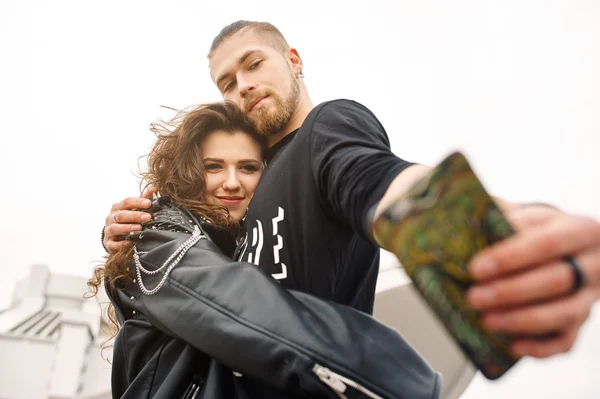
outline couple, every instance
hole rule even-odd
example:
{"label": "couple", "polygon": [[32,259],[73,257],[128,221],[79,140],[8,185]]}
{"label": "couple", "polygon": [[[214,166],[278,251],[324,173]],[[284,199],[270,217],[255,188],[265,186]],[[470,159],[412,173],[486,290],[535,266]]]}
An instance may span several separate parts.
{"label": "couple", "polygon": [[[96,271],[95,286],[105,280],[121,330],[114,345],[113,394],[117,397],[373,397],[438,398],[440,377],[395,333],[367,315],[372,313],[379,258],[378,238],[372,236],[372,221],[430,169],[402,160],[391,153],[385,130],[370,111],[354,101],[338,100],[313,106],[302,78],[303,63],[297,51],[289,46],[279,31],[270,24],[240,21],[223,29],[213,42],[209,54],[211,76],[226,101],[234,102],[248,119],[229,103],[206,105],[182,116],[171,134],[161,135],[150,156],[146,181],[162,195],[160,200],[148,201],[154,191],[147,191],[144,198],[129,198],[113,206],[104,230],[103,242],[111,254],[104,268]],[[516,356],[546,357],[569,350],[600,292],[600,223],[544,206],[519,206],[497,199],[519,234],[482,252],[472,260],[471,269],[479,283],[468,293],[469,304],[482,313],[485,325],[490,329],[522,335],[554,333],[553,338],[542,341],[519,339],[511,347]],[[561,261],[571,255],[573,263]]]}

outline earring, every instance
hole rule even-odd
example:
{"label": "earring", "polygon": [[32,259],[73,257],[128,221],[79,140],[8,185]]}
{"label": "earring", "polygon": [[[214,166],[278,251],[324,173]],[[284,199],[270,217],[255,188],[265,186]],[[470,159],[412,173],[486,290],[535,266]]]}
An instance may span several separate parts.
{"label": "earring", "polygon": [[303,73],[301,72],[300,72],[295,76],[298,78],[303,79],[304,77]]}

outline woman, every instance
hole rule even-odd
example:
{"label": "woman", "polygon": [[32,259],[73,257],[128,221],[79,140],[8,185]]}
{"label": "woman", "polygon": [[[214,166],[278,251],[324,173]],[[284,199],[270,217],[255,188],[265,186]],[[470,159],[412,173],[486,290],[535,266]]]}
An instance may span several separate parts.
{"label": "woman", "polygon": [[89,284],[95,291],[103,281],[114,308],[113,322],[120,330],[116,338],[113,354],[112,389],[115,398],[244,398],[295,397],[436,398],[440,389],[440,378],[397,333],[354,309],[285,289],[254,265],[232,261],[230,257],[235,248],[235,235],[260,177],[265,139],[256,132],[234,104],[220,103],[200,106],[173,121],[174,129],[155,127],[159,138],[149,156],[148,170],[143,176],[146,183],[157,188],[162,196],[152,204],[153,219],[143,225],[143,229],[124,238],[133,242],[108,258],[105,265],[97,269]]}

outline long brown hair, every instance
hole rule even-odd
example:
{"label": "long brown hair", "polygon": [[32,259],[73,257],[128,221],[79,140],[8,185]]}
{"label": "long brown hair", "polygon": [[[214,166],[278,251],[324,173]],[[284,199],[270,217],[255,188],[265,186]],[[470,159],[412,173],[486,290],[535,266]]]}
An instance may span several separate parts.
{"label": "long brown hair", "polygon": [[[169,122],[161,121],[151,124],[150,129],[158,137],[148,156],[147,170],[140,172],[141,179],[140,184],[141,192],[151,186],[156,188],[161,196],[170,198],[173,204],[183,207],[215,224],[226,228],[234,232],[238,227],[237,221],[232,220],[226,207],[209,204],[202,201],[206,188],[205,168],[201,160],[201,146],[206,137],[217,130],[232,133],[241,132],[249,135],[260,145],[262,150],[266,150],[266,138],[258,133],[242,112],[234,103],[220,102],[201,105],[191,109],[180,111]],[[133,253],[133,245],[126,245],[119,250],[108,255],[105,263],[95,268],[92,276],[87,283],[92,297],[96,295],[105,280],[112,283],[124,278],[132,278],[129,268]],[[107,311],[109,322],[109,336],[105,343],[115,337],[120,328],[111,303]]]}

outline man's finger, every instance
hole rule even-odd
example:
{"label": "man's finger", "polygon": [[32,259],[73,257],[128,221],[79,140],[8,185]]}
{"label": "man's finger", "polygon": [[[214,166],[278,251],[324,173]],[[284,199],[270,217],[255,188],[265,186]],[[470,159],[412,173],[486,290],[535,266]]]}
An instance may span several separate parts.
{"label": "man's finger", "polygon": [[132,232],[139,231],[143,230],[141,224],[127,224],[115,223],[105,228],[105,241],[114,241],[115,238],[122,235],[126,235]]}
{"label": "man's finger", "polygon": [[572,326],[582,324],[588,317],[595,298],[595,286],[580,291],[576,294],[553,301],[534,304],[530,306],[504,310],[491,311],[482,314],[482,324],[489,329],[495,331],[518,335],[522,334],[531,335],[543,334],[554,331],[563,331]]}
{"label": "man's finger", "polygon": [[118,211],[137,209],[148,209],[151,205],[151,201],[146,198],[134,197],[130,197],[113,205],[112,210],[111,208],[111,213]]}
{"label": "man's finger", "polygon": [[107,250],[111,253],[117,252],[117,251],[125,246],[131,245],[132,242],[127,240],[123,240],[125,241],[108,241],[105,245]]}
{"label": "man's finger", "polygon": [[[571,293],[576,283],[576,277],[571,266],[563,259],[550,262],[525,271],[474,285],[467,293],[467,300],[470,306],[478,311],[482,311],[510,306],[520,305],[562,296]],[[574,259],[580,267],[584,277],[585,286],[598,286],[600,282],[600,248],[592,248],[579,253]]]}
{"label": "man's finger", "polygon": [[573,346],[582,325],[575,325],[560,334],[555,338],[545,340],[525,339],[514,340],[511,344],[511,351],[514,355],[519,357],[524,356],[531,356],[537,358],[546,358],[558,354],[568,352]]}
{"label": "man's finger", "polygon": [[142,211],[122,210],[112,216],[112,217],[116,223],[121,224],[141,223],[149,221],[151,217],[150,213]]}
{"label": "man's finger", "polygon": [[554,208],[548,206],[538,205],[517,207],[510,211],[505,213],[506,218],[514,228],[518,231],[540,225],[549,221],[560,211]]}
{"label": "man's finger", "polygon": [[144,198],[152,200],[154,196],[158,191],[157,188],[153,187],[149,187],[142,193],[141,197]]}
{"label": "man's finger", "polygon": [[492,246],[483,250],[475,255],[470,265],[470,270],[476,280],[484,280],[494,278],[517,271],[580,251],[598,242],[600,238],[600,224],[591,219],[583,217],[561,215],[552,221],[539,226],[530,228]]}
{"label": "man's finger", "polygon": [[549,265],[537,268],[503,278],[496,279],[484,284],[474,286],[467,292],[467,301],[474,310],[482,311],[538,301],[564,295],[570,292],[574,285],[574,277],[571,267],[565,262],[554,262]]}

